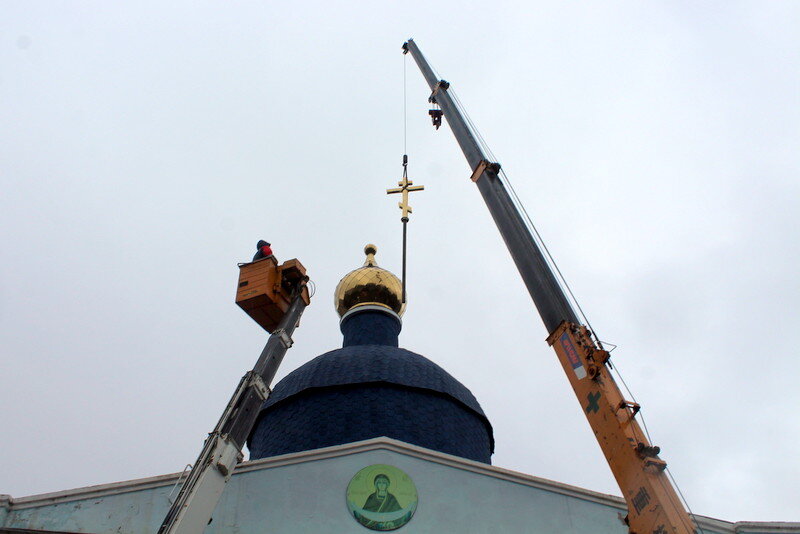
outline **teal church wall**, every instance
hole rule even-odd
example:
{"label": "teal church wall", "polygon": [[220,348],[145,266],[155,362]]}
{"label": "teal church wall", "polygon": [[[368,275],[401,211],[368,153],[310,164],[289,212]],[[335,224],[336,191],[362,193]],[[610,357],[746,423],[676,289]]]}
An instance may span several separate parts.
{"label": "teal church wall", "polygon": [[[624,504],[617,498],[430,451],[385,438],[244,463],[233,476],[214,513],[206,534],[239,533],[303,534],[336,533],[366,534],[371,531],[355,521],[346,506],[346,491],[351,478],[362,468],[375,464],[393,465],[408,474],[416,484],[419,506],[410,522],[394,532],[401,534],[448,533],[494,534],[507,532],[541,534],[627,534],[627,529],[619,519],[625,514]],[[156,532],[169,506],[168,496],[175,486],[176,474],[142,480],[18,499],[5,507],[4,527],[68,531],[72,532],[150,534]],[[741,530],[731,523],[702,517],[703,530],[706,534],[800,532],[800,524],[785,524],[778,531],[772,522]]]}

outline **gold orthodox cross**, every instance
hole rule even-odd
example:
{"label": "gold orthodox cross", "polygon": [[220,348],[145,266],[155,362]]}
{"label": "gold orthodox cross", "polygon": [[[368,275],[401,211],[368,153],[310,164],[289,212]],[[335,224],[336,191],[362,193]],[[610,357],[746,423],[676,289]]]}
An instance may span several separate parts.
{"label": "gold orthodox cross", "polygon": [[412,213],[412,209],[408,202],[408,196],[409,192],[419,191],[424,190],[424,186],[413,186],[413,182],[411,181],[404,175],[402,180],[397,183],[400,187],[392,189],[387,189],[387,194],[402,193],[402,201],[397,204],[402,211],[402,216],[401,220],[406,221],[408,220],[408,214]]}
{"label": "gold orthodox cross", "polygon": [[403,154],[403,179],[397,183],[400,187],[392,189],[387,189],[387,194],[391,194],[402,193],[402,201],[397,204],[402,211],[402,215],[401,220],[403,228],[402,279],[402,303],[405,304],[406,300],[406,262],[407,224],[409,220],[408,214],[412,213],[412,209],[408,202],[408,196],[410,192],[419,191],[424,190],[424,186],[413,186],[413,182],[408,179],[407,174],[408,156]]}

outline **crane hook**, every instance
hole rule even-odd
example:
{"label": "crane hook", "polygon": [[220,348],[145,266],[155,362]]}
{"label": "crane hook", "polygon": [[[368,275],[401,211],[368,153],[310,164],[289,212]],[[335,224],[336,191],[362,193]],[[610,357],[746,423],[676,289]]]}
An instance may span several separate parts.
{"label": "crane hook", "polygon": [[438,130],[442,123],[442,119],[443,113],[441,109],[434,108],[429,110],[429,114],[431,117],[433,126]]}

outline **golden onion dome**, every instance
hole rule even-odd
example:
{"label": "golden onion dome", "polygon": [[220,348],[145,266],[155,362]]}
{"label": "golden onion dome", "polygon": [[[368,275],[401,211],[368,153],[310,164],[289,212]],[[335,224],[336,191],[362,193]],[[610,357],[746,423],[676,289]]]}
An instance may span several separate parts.
{"label": "golden onion dome", "polygon": [[406,304],[402,302],[402,285],[400,280],[392,273],[377,266],[375,259],[377,248],[374,244],[367,244],[364,251],[367,257],[364,265],[360,268],[352,271],[343,277],[338,284],[335,291],[335,305],[337,313],[342,316],[353,308],[368,305],[377,305],[388,309],[399,315],[404,314]]}

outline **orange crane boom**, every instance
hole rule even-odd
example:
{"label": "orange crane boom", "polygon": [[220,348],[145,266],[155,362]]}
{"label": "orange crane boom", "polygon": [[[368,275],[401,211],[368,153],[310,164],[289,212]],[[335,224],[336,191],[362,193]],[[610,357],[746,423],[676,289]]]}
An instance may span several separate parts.
{"label": "orange crane boom", "polygon": [[625,399],[607,367],[609,352],[598,348],[586,326],[564,321],[546,340],[554,348],[591,427],[628,505],[628,521],[630,532],[639,534],[694,533],[695,529],[674,488],[664,472],[667,463],[658,457],[660,449],[650,444],[636,419],[640,406]]}
{"label": "orange crane boom", "polygon": [[554,348],[627,503],[629,532],[637,534],[695,534],[696,529],[665,472],[666,464],[658,455],[661,450],[649,443],[636,418],[640,406],[625,399],[610,373],[609,355],[580,322],[571,304],[521,213],[508,193],[500,177],[500,165],[489,161],[449,91],[451,84],[437,78],[414,41],[409,39],[403,46],[404,53],[411,53],[432,91],[428,100],[437,108],[430,112],[437,130],[444,115],[470,166],[473,181],[481,194],[503,238],[549,334],[547,341]]}

